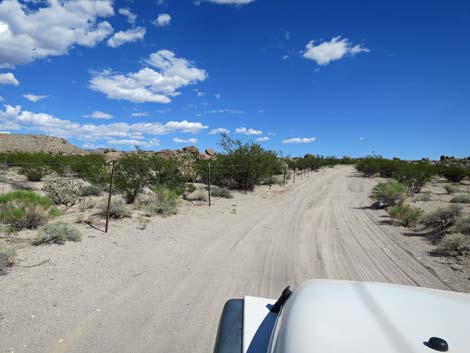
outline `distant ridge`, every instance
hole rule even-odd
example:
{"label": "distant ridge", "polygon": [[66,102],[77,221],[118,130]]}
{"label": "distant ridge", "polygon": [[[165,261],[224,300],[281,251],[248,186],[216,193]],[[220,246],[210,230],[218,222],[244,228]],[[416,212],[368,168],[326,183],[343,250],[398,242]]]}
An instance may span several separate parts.
{"label": "distant ridge", "polygon": [[88,152],[80,148],[69,143],[66,139],[44,135],[22,134],[10,134],[0,133],[0,153],[9,152],[43,152],[55,154],[87,154]]}

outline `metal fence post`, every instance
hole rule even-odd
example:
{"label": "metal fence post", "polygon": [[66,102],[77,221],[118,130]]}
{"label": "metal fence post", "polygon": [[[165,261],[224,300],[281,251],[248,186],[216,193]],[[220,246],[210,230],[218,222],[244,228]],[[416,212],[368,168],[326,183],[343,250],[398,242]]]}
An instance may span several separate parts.
{"label": "metal fence post", "polygon": [[297,168],[294,168],[294,173],[293,182],[295,185],[296,173]]}
{"label": "metal fence post", "polygon": [[287,168],[284,168],[283,184],[283,186],[284,188],[286,184],[287,172]]}
{"label": "metal fence post", "polygon": [[108,198],[106,214],[105,233],[109,232],[108,231],[109,219],[109,212],[111,203],[112,191],[113,186],[113,182],[115,167],[115,160],[114,162],[113,160],[112,165],[110,180],[109,191]]}
{"label": "metal fence post", "polygon": [[211,165],[209,161],[208,163],[208,198],[209,206],[211,206]]}

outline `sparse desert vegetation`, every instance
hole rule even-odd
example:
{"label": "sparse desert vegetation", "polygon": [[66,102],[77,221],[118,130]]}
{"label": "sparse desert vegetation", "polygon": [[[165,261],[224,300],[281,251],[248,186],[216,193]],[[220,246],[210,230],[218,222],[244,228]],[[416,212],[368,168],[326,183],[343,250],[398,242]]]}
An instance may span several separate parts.
{"label": "sparse desert vegetation", "polygon": [[33,243],[34,245],[57,244],[61,245],[68,241],[77,242],[81,240],[81,235],[79,229],[73,225],[63,222],[56,222],[54,223],[47,224],[40,229],[36,238]]}

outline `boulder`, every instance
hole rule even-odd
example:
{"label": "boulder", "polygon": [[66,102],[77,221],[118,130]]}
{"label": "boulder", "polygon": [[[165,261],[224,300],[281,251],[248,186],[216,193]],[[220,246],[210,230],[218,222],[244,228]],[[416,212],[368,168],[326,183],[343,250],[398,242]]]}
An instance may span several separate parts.
{"label": "boulder", "polygon": [[195,146],[186,146],[188,147],[184,147],[183,150],[184,152],[198,155],[199,153],[200,155],[199,149]]}
{"label": "boulder", "polygon": [[208,149],[205,150],[206,155],[210,156],[212,157],[217,155],[215,154],[217,154],[215,150],[213,149],[208,148]]}

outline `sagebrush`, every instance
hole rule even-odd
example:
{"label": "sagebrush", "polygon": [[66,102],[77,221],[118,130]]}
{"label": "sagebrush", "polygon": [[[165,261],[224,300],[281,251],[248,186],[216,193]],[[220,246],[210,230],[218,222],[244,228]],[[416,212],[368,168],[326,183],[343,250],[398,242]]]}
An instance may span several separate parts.
{"label": "sagebrush", "polygon": [[48,224],[42,227],[33,243],[35,245],[53,244],[57,244],[61,245],[68,241],[77,242],[81,240],[81,235],[79,229],[73,225],[63,222],[57,222]]}
{"label": "sagebrush", "polygon": [[8,268],[14,265],[16,254],[16,249],[11,246],[6,244],[0,243],[0,274],[4,274],[6,272]]}
{"label": "sagebrush", "polygon": [[469,237],[465,235],[458,233],[453,233],[451,234],[446,234],[441,240],[438,245],[438,253],[445,256],[451,256],[462,255],[468,251],[470,246]]}
{"label": "sagebrush", "polygon": [[[131,216],[131,212],[130,210],[122,198],[114,196],[112,197],[109,209],[109,217],[115,219],[125,218]],[[108,201],[109,200],[105,199],[100,201],[97,205],[98,210],[99,210],[98,214],[103,217],[105,217],[107,212]]]}
{"label": "sagebrush", "polygon": [[431,227],[438,231],[442,231],[447,229],[454,225],[457,221],[461,214],[462,210],[460,206],[456,205],[451,205],[444,208],[440,208],[433,212],[428,214],[423,217],[423,224],[428,227]]}
{"label": "sagebrush", "polygon": [[423,214],[423,209],[406,204],[398,204],[387,209],[389,216],[394,219],[400,224],[406,227],[415,227],[418,223]]}
{"label": "sagebrush", "polygon": [[470,194],[461,194],[453,197],[450,201],[452,203],[466,203],[464,204],[470,203]]}

